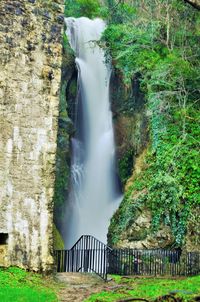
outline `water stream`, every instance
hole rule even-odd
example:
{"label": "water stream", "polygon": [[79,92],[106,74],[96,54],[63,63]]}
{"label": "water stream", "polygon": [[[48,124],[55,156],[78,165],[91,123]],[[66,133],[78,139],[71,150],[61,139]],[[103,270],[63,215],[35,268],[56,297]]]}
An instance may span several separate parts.
{"label": "water stream", "polygon": [[71,177],[71,187],[66,206],[65,221],[65,242],[66,248],[70,248],[81,235],[85,234],[94,236],[105,243],[110,219],[113,213],[119,205],[121,197],[118,186],[115,169],[115,149],[113,129],[109,98],[109,86],[111,71],[110,65],[105,63],[105,58],[103,50],[94,42],[99,40],[106,26],[103,20],[99,19],[91,20],[82,16],[81,18],[66,18],[67,31],[66,32],[71,46],[75,53],[78,72],[78,82],[77,103],[75,123],[76,133],[71,142],[72,148]]}

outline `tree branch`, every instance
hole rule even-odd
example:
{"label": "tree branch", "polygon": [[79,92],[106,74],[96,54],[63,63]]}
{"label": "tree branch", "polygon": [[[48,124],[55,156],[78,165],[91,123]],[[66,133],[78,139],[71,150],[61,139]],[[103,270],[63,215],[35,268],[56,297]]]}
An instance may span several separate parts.
{"label": "tree branch", "polygon": [[195,8],[199,10],[200,10],[200,0],[183,0],[193,6]]}

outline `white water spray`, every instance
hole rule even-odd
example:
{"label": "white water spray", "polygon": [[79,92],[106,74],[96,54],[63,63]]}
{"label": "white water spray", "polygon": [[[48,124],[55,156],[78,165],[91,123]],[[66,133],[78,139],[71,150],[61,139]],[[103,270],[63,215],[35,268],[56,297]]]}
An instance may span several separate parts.
{"label": "white water spray", "polygon": [[112,115],[109,102],[109,85],[111,70],[110,64],[105,64],[105,58],[104,53],[95,42],[99,40],[105,28],[105,22],[99,19],[92,20],[82,17],[77,19],[73,18],[66,18],[67,34],[71,46],[75,53],[78,72],[78,85],[77,106],[76,110],[77,116],[75,123],[76,129],[76,134],[72,141],[71,187],[66,209],[65,222],[65,242],[66,248],[70,248],[81,235],[85,234],[94,236],[105,243],[110,219],[113,213],[119,205],[121,198],[116,180],[115,165],[115,153],[114,138],[112,122]]}

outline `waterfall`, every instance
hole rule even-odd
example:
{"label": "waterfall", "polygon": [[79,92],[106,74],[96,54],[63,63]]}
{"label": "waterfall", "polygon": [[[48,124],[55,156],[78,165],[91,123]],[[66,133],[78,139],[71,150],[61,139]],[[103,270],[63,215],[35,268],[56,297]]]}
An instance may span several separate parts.
{"label": "waterfall", "polygon": [[111,65],[105,63],[105,57],[104,52],[96,43],[100,38],[106,26],[104,21],[100,19],[91,20],[82,16],[81,18],[66,18],[67,31],[66,32],[71,46],[75,53],[78,72],[78,86],[75,125],[76,133],[71,141],[72,149],[71,176],[71,186],[68,201],[67,199],[65,218],[65,242],[66,248],[70,248],[81,235],[85,234],[94,236],[105,243],[110,219],[113,213],[119,205],[121,198],[116,178],[115,165],[115,152],[114,137],[109,99],[109,84],[111,72]]}

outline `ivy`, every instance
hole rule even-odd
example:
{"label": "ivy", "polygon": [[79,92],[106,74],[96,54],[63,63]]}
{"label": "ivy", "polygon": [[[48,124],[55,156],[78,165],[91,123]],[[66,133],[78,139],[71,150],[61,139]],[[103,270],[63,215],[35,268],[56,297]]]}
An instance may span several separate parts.
{"label": "ivy", "polygon": [[[118,14],[122,16],[123,22],[113,17],[102,38],[102,45],[111,57],[115,66],[123,76],[125,86],[130,85],[135,74],[139,73],[141,77],[141,87],[147,101],[147,105],[150,118],[150,139],[151,143],[146,161],[146,168],[134,179],[133,184],[125,194],[125,198],[117,214],[118,218],[116,222],[112,219],[111,226],[116,243],[120,237],[120,233],[127,228],[131,219],[130,210],[135,217],[135,210],[132,204],[137,204],[137,195],[145,188],[146,192],[143,196],[142,201],[152,212],[152,231],[156,231],[163,223],[170,226],[175,238],[175,244],[180,246],[184,241],[187,228],[187,223],[193,209],[200,206],[200,201],[198,185],[200,178],[199,140],[200,135],[199,118],[199,100],[200,68],[199,59],[200,53],[198,48],[199,16],[196,12],[177,0],[161,1],[145,1],[145,7],[138,1],[134,1],[135,7],[131,18],[123,18],[123,7],[117,6]],[[126,159],[122,164],[122,171],[128,166]],[[122,180],[127,179],[122,172]],[[138,181],[144,185],[137,187]]]}

